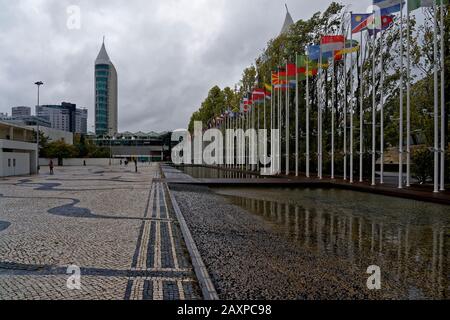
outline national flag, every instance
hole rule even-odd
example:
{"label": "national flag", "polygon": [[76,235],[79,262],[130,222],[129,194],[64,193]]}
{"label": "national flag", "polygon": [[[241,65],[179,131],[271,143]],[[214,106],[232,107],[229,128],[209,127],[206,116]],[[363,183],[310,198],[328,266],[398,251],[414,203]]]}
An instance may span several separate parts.
{"label": "national flag", "polygon": [[[415,10],[421,7],[433,7],[434,5],[434,0],[408,0],[408,10],[411,11]],[[443,0],[443,4],[449,4],[449,0]],[[437,5],[441,5],[441,0],[437,0],[436,3]]]}
{"label": "national flag", "polygon": [[318,69],[316,68],[312,69],[308,68],[308,71],[306,67],[301,67],[299,68],[298,69],[298,73],[303,76],[306,76],[307,74],[306,75],[307,71],[309,76],[314,76],[318,74]]}
{"label": "national flag", "polygon": [[280,90],[285,91],[288,87],[292,89],[295,88],[295,81],[289,81],[289,85],[285,83],[283,84],[279,84],[274,86],[275,89],[282,89]]}
{"label": "national flag", "polygon": [[297,72],[300,73],[305,72],[300,70],[301,68],[305,68],[306,70],[307,64],[309,70],[317,69],[317,64],[316,62],[309,59],[308,56],[304,55],[299,55],[298,54],[296,63],[297,65]]}
{"label": "national flag", "polygon": [[320,49],[322,53],[326,53],[329,52],[333,53],[344,48],[345,38],[343,35],[331,35],[327,36],[322,36],[321,38],[321,42]]}
{"label": "national flag", "polygon": [[252,99],[254,103],[259,103],[263,101],[264,101],[264,97],[265,93],[264,89],[256,88],[252,91]]}
{"label": "national flag", "polygon": [[247,107],[248,110],[248,107],[252,105],[253,102],[251,98],[245,97],[243,99],[243,103],[245,107]]}
{"label": "national flag", "polygon": [[[394,16],[382,16],[381,19],[381,26],[376,28],[375,29],[375,33],[388,29],[391,25],[392,26],[394,20]],[[368,31],[370,36],[372,36],[374,32],[374,30],[369,28]]]}
{"label": "national flag", "polygon": [[[303,80],[307,77],[305,76],[310,76],[317,75],[318,69],[317,63],[308,59],[308,57],[304,55],[299,55],[298,54],[296,64],[297,62],[297,72],[300,76],[300,79]],[[307,73],[308,70],[308,75]]]}
{"label": "national flag", "polygon": [[345,47],[345,48],[335,52],[335,59],[338,60],[342,59],[342,55],[345,54],[353,53],[359,51],[360,47],[359,46],[359,42],[355,40],[346,40]]}
{"label": "national flag", "polygon": [[246,107],[243,101],[240,103],[240,111],[241,113],[245,113],[246,111]]}
{"label": "national flag", "polygon": [[266,84],[264,85],[265,97],[267,99],[271,99],[272,93],[272,86],[270,84]]}
{"label": "national flag", "polygon": [[288,71],[280,72],[280,79],[283,80],[295,81],[296,77],[296,65],[294,64],[287,64],[286,69],[284,69]]}
{"label": "national flag", "polygon": [[284,72],[285,75],[285,73],[284,69],[280,69],[280,71],[273,71],[272,74],[272,84],[275,85],[286,84],[286,80],[281,77]]}
{"label": "national flag", "polygon": [[[319,45],[312,45],[308,47],[308,56],[310,60],[314,61],[318,61],[320,59],[321,49],[320,51],[321,46]],[[329,51],[331,52],[322,52],[322,60],[328,60],[328,59],[333,57],[333,52]]]}
{"label": "national flag", "polygon": [[352,12],[351,17],[351,23],[352,33],[357,33],[361,32],[367,28],[368,23],[370,20],[369,18],[373,15],[371,14],[353,14]]}
{"label": "national flag", "polygon": [[264,89],[256,88],[252,91],[252,96],[263,96],[264,94]]}
{"label": "national flag", "polygon": [[381,15],[386,15],[401,11],[402,6],[402,2],[404,4],[404,0],[373,0],[373,5],[379,7],[381,12]]}

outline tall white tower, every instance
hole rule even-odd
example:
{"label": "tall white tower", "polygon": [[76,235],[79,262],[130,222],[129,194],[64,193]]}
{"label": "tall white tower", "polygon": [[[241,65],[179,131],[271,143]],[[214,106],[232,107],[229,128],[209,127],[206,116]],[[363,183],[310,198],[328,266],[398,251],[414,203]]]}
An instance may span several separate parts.
{"label": "tall white tower", "polygon": [[116,70],[107,53],[103,38],[103,43],[99,53],[95,62],[95,131],[97,135],[115,135],[118,131],[118,83]]}

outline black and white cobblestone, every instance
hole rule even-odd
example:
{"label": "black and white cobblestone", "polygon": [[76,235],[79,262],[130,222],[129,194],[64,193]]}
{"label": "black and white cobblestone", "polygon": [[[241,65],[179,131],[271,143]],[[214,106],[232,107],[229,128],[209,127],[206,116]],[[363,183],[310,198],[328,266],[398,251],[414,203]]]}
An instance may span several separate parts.
{"label": "black and white cobblestone", "polygon": [[[139,175],[125,167],[72,167],[56,168],[55,175],[51,176],[46,173],[28,178],[10,178],[0,180],[0,299],[200,299],[200,292],[181,235],[176,218],[171,215],[165,192],[166,184],[152,181],[160,176],[159,165],[139,167]],[[69,265],[78,265],[81,269],[81,290],[69,290],[65,284],[69,276],[66,272]]]}

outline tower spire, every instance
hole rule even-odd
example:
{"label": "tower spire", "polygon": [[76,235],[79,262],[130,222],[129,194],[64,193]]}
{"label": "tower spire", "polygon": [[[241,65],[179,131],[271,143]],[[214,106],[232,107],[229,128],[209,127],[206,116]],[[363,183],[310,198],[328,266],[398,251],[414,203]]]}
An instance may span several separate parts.
{"label": "tower spire", "polygon": [[294,22],[290,14],[286,3],[285,2],[286,14],[286,15],[284,23],[281,30],[280,35],[288,32],[290,26],[294,24]]}

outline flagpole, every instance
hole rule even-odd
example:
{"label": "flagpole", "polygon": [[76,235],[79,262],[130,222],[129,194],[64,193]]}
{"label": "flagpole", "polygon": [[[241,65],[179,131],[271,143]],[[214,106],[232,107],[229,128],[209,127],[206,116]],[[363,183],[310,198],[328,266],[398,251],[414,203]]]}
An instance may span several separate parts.
{"label": "flagpole", "polygon": [[306,133],[306,152],[305,156],[306,164],[306,177],[309,178],[310,176],[310,149],[309,124],[309,114],[310,110],[309,91],[309,57],[308,55],[306,66],[306,129],[305,127]]}
{"label": "flagpole", "polygon": [[373,187],[376,183],[375,171],[376,167],[376,110],[376,87],[375,89],[376,83],[375,67],[376,59],[376,47],[375,49],[376,41],[376,33],[375,16],[375,12],[373,12],[374,25],[372,37],[372,82],[373,80],[372,87],[372,180],[371,184]]}
{"label": "flagpole", "polygon": [[[351,45],[350,43],[351,48],[350,57],[351,57],[350,64],[350,88],[351,92],[350,95],[351,97],[350,102],[351,100],[350,107],[350,183],[354,183],[353,174],[353,141],[354,137],[353,132],[353,109],[354,102],[353,104],[354,93],[353,62],[353,34],[351,29],[350,31],[350,39]],[[344,44],[344,49],[345,47],[345,42]]]}
{"label": "flagpole", "polygon": [[361,40],[360,41],[361,45],[360,58],[360,108],[360,142],[359,167],[360,173],[359,182],[363,182],[363,123],[364,119],[363,112],[363,102],[364,98],[363,96],[364,92],[363,87],[363,63],[364,65],[363,56],[363,52],[362,48],[363,44],[363,35],[361,30],[360,32],[360,36]]}
{"label": "flagpole", "polygon": [[[264,80],[264,96],[263,109],[264,107],[263,114],[263,122],[264,120],[263,128],[266,136],[267,138],[267,133],[266,112],[266,83]],[[267,155],[267,141],[268,140],[264,139],[265,142],[263,152],[265,158]]]}
{"label": "flagpole", "polygon": [[[226,169],[228,166],[228,161],[226,161],[227,157],[226,155],[228,151],[228,141],[225,141],[224,147],[225,151],[224,153],[225,157],[224,166]],[[229,121],[228,110],[226,110],[226,123],[224,131],[224,137],[226,136],[227,128],[228,130]]]}
{"label": "flagpole", "polygon": [[399,169],[398,184],[398,188],[403,188],[403,1],[400,4],[400,80],[399,91],[400,97],[399,116],[400,114],[399,121]]}
{"label": "flagpole", "polygon": [[336,100],[335,93],[335,78],[336,74],[335,73],[335,59],[333,59],[333,64],[332,71],[333,69],[332,84],[332,110],[331,131],[331,179],[334,179],[335,177],[334,173],[335,169],[334,167],[335,163],[335,137],[334,133],[335,129],[335,98]]}
{"label": "flagpole", "polygon": [[[252,102],[251,119],[251,128],[255,130],[256,130],[256,115],[257,103],[253,101],[253,95],[252,97]],[[251,171],[255,171],[256,167],[256,164],[251,164]]]}
{"label": "flagpole", "polygon": [[411,134],[410,113],[410,73],[411,72],[410,67],[410,18],[409,5],[407,1],[407,73],[406,77],[407,85],[407,91],[406,104],[407,102],[406,110],[407,116],[406,114],[407,119],[406,138],[407,139],[406,144],[407,144],[406,149],[406,157],[407,155],[406,164],[407,168],[406,169],[406,187],[410,187],[410,178],[411,174],[410,171],[411,155],[410,153],[411,149],[410,142],[411,138]]}
{"label": "flagpole", "polygon": [[[244,168],[244,164],[245,156],[244,152],[245,138],[244,139],[244,143],[241,143],[240,148],[240,165],[239,165],[242,171]],[[244,131],[244,117],[245,115],[244,110],[244,106],[242,112],[240,115],[239,124],[241,129]]]}
{"label": "flagpole", "polygon": [[318,164],[317,162],[318,167],[317,170],[319,179],[322,179],[321,169],[322,167],[322,163],[321,142],[322,138],[321,134],[322,126],[321,118],[322,114],[322,108],[321,110],[322,104],[322,94],[321,90],[322,82],[322,65],[323,61],[322,54],[322,50],[320,46],[319,69],[319,76],[317,84],[317,96],[318,118],[318,123],[317,138],[318,160]]}
{"label": "flagpole", "polygon": [[[250,124],[249,120],[251,109],[250,99],[249,97],[248,108],[246,114],[246,129],[247,131],[250,127],[249,124]],[[249,169],[249,143],[250,142],[246,141],[245,145],[246,147],[246,151],[245,149],[246,155],[246,171],[250,170]]]}
{"label": "flagpole", "polygon": [[441,82],[441,183],[440,190],[443,191],[445,190],[445,152],[446,148],[445,125],[446,127],[445,118],[445,51],[444,34],[445,36],[444,13],[444,4],[442,0],[441,1],[441,5],[440,9],[441,9],[440,15],[441,25]]}
{"label": "flagpole", "polygon": [[344,58],[344,94],[343,115],[343,127],[344,133],[343,131],[344,138],[343,136],[344,142],[343,140],[344,166],[344,175],[343,180],[346,181],[347,179],[347,62],[346,55],[345,52],[343,56]]}
{"label": "flagpole", "polygon": [[380,37],[380,63],[381,67],[380,82],[380,184],[384,184],[384,100],[384,94],[383,90],[384,86],[384,69],[383,62],[384,34],[385,33],[381,32]]}
{"label": "flagpole", "polygon": [[280,78],[280,73],[278,69],[279,88],[278,105],[278,119],[279,139],[279,143],[278,147],[280,152],[279,155],[280,167],[279,165],[280,171],[281,174],[281,156],[282,158],[281,149],[281,139],[282,135],[281,130],[281,126],[282,122],[281,119],[282,95],[282,82]]}
{"label": "flagpole", "polygon": [[299,130],[299,112],[298,107],[299,109],[298,100],[298,69],[297,60],[298,56],[296,52],[295,61],[296,85],[295,100],[295,174],[298,178],[299,172],[299,136],[298,138]]}
{"label": "flagpole", "polygon": [[285,143],[286,161],[286,175],[289,175],[289,133],[290,129],[289,116],[289,85],[290,85],[288,77],[288,61],[286,58],[286,82],[287,82],[285,107],[286,117],[286,122],[285,127],[286,125],[285,131],[286,129],[286,135],[285,139],[286,139]]}
{"label": "flagpole", "polygon": [[[260,122],[260,108],[258,108],[256,112],[257,112],[257,133],[259,136]],[[257,171],[259,171],[260,167],[259,154],[260,150],[259,149],[259,144],[257,140],[256,144],[257,148]],[[265,106],[265,93],[263,96],[264,102],[263,102]]]}
{"label": "flagpole", "polygon": [[438,153],[439,143],[439,133],[438,104],[438,60],[437,29],[437,0],[434,0],[434,33],[433,37],[434,47],[434,191],[435,193],[439,192],[439,157]]}

